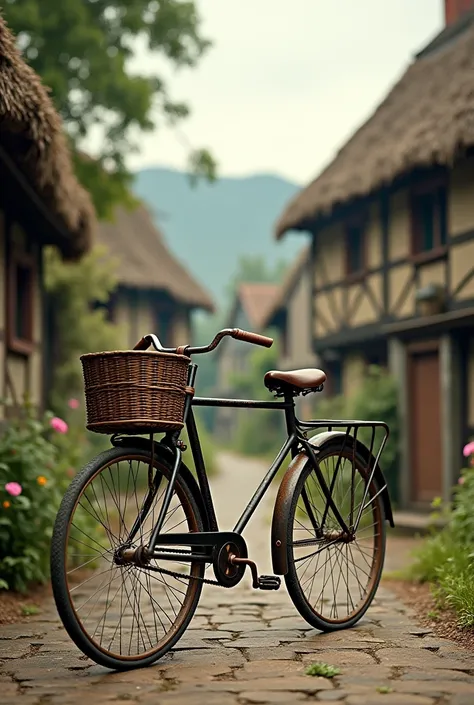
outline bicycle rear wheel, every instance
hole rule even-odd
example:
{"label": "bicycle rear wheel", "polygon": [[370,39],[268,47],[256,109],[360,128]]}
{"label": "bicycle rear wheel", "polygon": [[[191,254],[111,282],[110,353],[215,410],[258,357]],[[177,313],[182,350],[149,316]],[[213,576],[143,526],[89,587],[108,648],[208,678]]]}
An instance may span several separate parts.
{"label": "bicycle rear wheel", "polygon": [[[285,580],[290,597],[301,615],[309,624],[323,631],[333,631],[354,626],[366,612],[376,593],[382,573],[385,553],[386,532],[383,502],[375,479],[371,482],[365,501],[358,530],[349,542],[338,536],[343,533],[331,507],[322,523],[327,502],[312,464],[308,459],[297,483],[289,509],[287,542],[288,570]],[[328,489],[337,469],[332,495],[334,503],[348,527],[352,516],[355,521],[364,494],[368,469],[366,461],[341,439],[335,439],[322,446],[317,459]]]}
{"label": "bicycle rear wheel", "polygon": [[[148,568],[129,563],[124,565],[118,561],[119,551],[146,500],[151,506],[139,526],[131,548],[146,544],[158,516],[171,472],[169,462],[158,454],[154,457],[155,495],[149,495],[147,480],[151,454],[146,450],[134,448],[113,448],[101,454],[84,467],[68,488],[60,507],[53,532],[51,552],[51,574],[54,597],[61,620],[73,641],[85,654],[99,664],[112,669],[123,670],[149,665],[165,654],[183,634],[196,609],[202,588],[205,565],[166,561],[161,567],[182,574],[183,578],[170,576],[156,571],[160,566],[156,560],[151,560]],[[161,533],[204,531],[204,524],[196,499],[182,476],[178,474],[171,501]]]}

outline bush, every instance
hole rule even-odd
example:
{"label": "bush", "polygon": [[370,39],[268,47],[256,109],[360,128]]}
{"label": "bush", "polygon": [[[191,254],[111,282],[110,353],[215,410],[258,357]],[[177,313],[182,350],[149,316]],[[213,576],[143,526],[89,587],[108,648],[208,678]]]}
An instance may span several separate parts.
{"label": "bush", "polygon": [[46,582],[49,574],[49,546],[56,513],[61,497],[61,491],[52,471],[59,455],[56,446],[46,437],[48,418],[37,422],[27,409],[23,418],[9,422],[0,439],[0,469],[2,476],[0,491],[1,510],[0,519],[0,587],[25,591],[30,582]]}
{"label": "bush", "polygon": [[[0,438],[0,469],[2,480],[0,487],[0,587],[25,592],[30,583],[45,583],[49,577],[49,549],[55,517],[63,495],[80,462],[80,457],[85,447],[78,431],[72,432],[65,421],[48,413],[38,420],[31,405],[26,401],[17,415],[8,422]],[[83,526],[90,533],[94,526]]]}
{"label": "bush", "polygon": [[[400,427],[399,423],[397,382],[393,377],[381,368],[376,366],[370,366],[366,377],[363,383],[349,403],[350,418],[368,421],[384,421],[389,426],[390,434],[380,460],[380,464],[387,482],[392,500],[398,502],[399,450]],[[370,448],[372,429],[361,429],[357,437]],[[374,447],[374,456],[378,451],[384,435],[384,430],[377,430]]]}
{"label": "bush", "polygon": [[[465,447],[465,456],[469,458],[472,466],[463,470],[458,484],[454,491],[454,499],[452,507],[444,510],[445,525],[442,530],[433,530],[422,546],[415,554],[415,562],[409,571],[409,576],[414,580],[431,583],[440,606],[447,605],[453,609],[458,616],[460,625],[464,627],[474,627],[474,593],[472,589],[474,582],[474,514],[472,510],[474,503],[474,442]],[[441,499],[434,503],[435,509],[441,506]],[[440,513],[435,513],[434,518],[438,517]]]}

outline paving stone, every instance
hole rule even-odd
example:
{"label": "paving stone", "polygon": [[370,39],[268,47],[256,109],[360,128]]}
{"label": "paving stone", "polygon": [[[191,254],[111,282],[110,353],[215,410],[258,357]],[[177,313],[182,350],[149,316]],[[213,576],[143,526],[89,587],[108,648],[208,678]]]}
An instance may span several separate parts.
{"label": "paving stone", "polygon": [[223,646],[227,648],[239,649],[256,648],[270,648],[279,646],[280,640],[268,637],[253,638],[243,636],[231,641],[226,641],[222,642]]}
{"label": "paving stone", "polygon": [[305,695],[301,693],[290,692],[286,691],[276,692],[277,691],[258,692],[252,691],[250,692],[244,692],[240,694],[240,699],[248,703],[256,704],[269,705],[280,703],[287,705],[294,702],[299,702],[305,700]]}
{"label": "paving stone", "polygon": [[210,622],[214,625],[224,625],[244,622],[247,623],[255,623],[261,626],[261,621],[259,617],[254,615],[246,615],[240,619],[236,614],[225,613],[227,614],[215,614],[210,617]]}
{"label": "paving stone", "polygon": [[178,644],[182,643],[186,637],[190,637],[194,640],[225,639],[231,639],[232,635],[231,631],[227,630],[210,629],[197,629],[187,630],[184,635],[180,640]]}
{"label": "paving stone", "polygon": [[[372,655],[361,651],[352,651],[346,650],[337,652],[335,651],[324,651],[314,650],[311,654],[305,653],[302,656],[303,663],[320,662],[328,663],[341,668],[345,666],[354,666],[375,665],[376,661]],[[298,648],[294,650],[298,652]]]}
{"label": "paving stone", "polygon": [[453,696],[450,700],[450,705],[472,705],[473,701],[472,695],[470,694],[460,694]]}
{"label": "paving stone", "polygon": [[468,670],[469,666],[464,663],[460,660],[446,658],[439,654],[430,652],[419,648],[388,648],[377,650],[377,656],[381,663],[387,663],[394,667],[414,667],[422,669],[433,668],[460,670]]}
{"label": "paving stone", "polygon": [[245,633],[262,630],[262,622],[256,619],[255,621],[251,622],[230,622],[222,624],[218,626],[217,631],[222,634],[229,633],[238,633],[242,632]]}
{"label": "paving stone", "polygon": [[271,661],[265,660],[256,660],[244,664],[243,668],[235,671],[234,675],[237,680],[241,680],[257,678],[268,677],[285,678],[289,675],[304,675],[304,668],[302,664],[296,661],[291,660],[275,660]]}
{"label": "paving stone", "polygon": [[392,667],[378,665],[360,666],[352,663],[343,667],[341,675],[337,677],[337,682],[343,684],[345,686],[349,684],[359,684],[363,685],[369,683],[374,683],[379,686],[381,682],[392,677],[393,671]]}
{"label": "paving stone", "polygon": [[385,705],[433,705],[434,699],[423,696],[399,694],[393,693],[381,694],[376,691],[374,694],[358,694],[348,696],[345,701],[345,705],[381,705],[382,702]]}
{"label": "paving stone", "polygon": [[408,634],[411,635],[419,637],[423,637],[430,634],[433,634],[433,630],[428,628],[412,628],[408,630]]}
{"label": "paving stone", "polygon": [[393,689],[398,692],[430,695],[433,697],[441,697],[442,694],[456,694],[471,693],[474,697],[474,684],[458,681],[446,681],[440,680],[426,681],[393,681]]}
{"label": "paving stone", "polygon": [[317,701],[330,702],[334,705],[336,703],[342,702],[345,697],[349,695],[348,691],[337,689],[330,691],[322,691],[317,694]]}
{"label": "paving stone", "polygon": [[282,617],[270,620],[270,629],[278,629],[301,630],[308,631],[314,629],[302,618],[297,616],[289,617]]}
{"label": "paving stone", "polygon": [[400,677],[400,680],[414,680],[419,681],[424,680],[433,681],[431,680],[458,681],[468,682],[474,684],[474,677],[462,671],[440,669],[429,671],[409,670]]}
{"label": "paving stone", "polygon": [[7,660],[22,658],[31,652],[31,646],[29,640],[21,640],[15,641],[0,641],[0,659],[2,660],[9,659]]}
{"label": "paving stone", "polygon": [[44,630],[38,629],[33,629],[23,624],[10,624],[6,625],[1,625],[0,637],[0,641],[7,640],[29,639],[40,638],[44,632]]}
{"label": "paving stone", "polygon": [[[247,637],[254,639],[271,639],[272,641],[277,640],[281,642],[291,642],[297,640],[302,637],[302,634],[296,631],[262,629],[262,625],[260,625],[260,630],[255,630]],[[245,633],[242,633],[239,638],[246,637]]]}
{"label": "paving stone", "polygon": [[[196,688],[203,692],[222,692],[237,693],[259,691],[281,691],[282,687],[282,682],[280,678],[259,678],[261,679],[226,681],[218,681],[209,683],[204,686],[197,685]],[[292,692],[298,692],[311,694],[323,690],[331,689],[334,687],[330,680],[324,678],[304,676],[290,676],[284,679],[284,685],[285,691]]]}
{"label": "paving stone", "polygon": [[286,646],[281,646],[270,649],[262,648],[252,648],[246,649],[246,655],[249,661],[265,659],[269,661],[274,660],[295,660],[297,656],[295,651],[287,648]]}
{"label": "paving stone", "polygon": [[211,680],[215,677],[233,673],[231,666],[225,664],[217,665],[209,665],[191,666],[183,667],[183,665],[172,665],[164,671],[167,679],[175,679],[176,681],[185,683],[194,681],[199,682],[205,680]]}
{"label": "paving stone", "polygon": [[162,660],[155,665],[161,669],[165,669],[181,663],[184,667],[201,665],[225,665],[233,667],[238,667],[243,665],[246,661],[245,657],[237,650],[233,649],[226,649],[221,646],[216,648],[191,651],[174,652],[171,660],[166,661]]}

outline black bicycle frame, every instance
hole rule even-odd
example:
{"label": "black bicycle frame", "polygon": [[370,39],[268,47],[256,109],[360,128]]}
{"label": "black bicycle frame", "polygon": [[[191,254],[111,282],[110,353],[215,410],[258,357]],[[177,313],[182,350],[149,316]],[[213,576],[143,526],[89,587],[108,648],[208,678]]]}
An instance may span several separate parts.
{"label": "black bicycle frame", "polygon": [[[219,531],[217,519],[195,419],[192,407],[209,407],[272,410],[284,411],[287,431],[287,438],[265,476],[258,486],[234,527],[233,532],[241,535],[289,453],[294,458],[300,450],[305,450],[315,470],[319,483],[327,502],[320,527],[316,520],[304,487],[302,493],[306,510],[311,521],[317,537],[321,535],[321,530],[330,507],[343,532],[348,533],[357,529],[364,506],[370,484],[375,473],[381,453],[385,444],[385,438],[374,461],[366,486],[365,492],[355,523],[351,511],[350,526],[346,524],[332,498],[332,493],[340,465],[342,454],[338,460],[329,488],[319,466],[314,449],[306,435],[306,431],[322,428],[346,427],[346,440],[354,427],[354,437],[357,442],[357,429],[364,426],[372,428],[371,457],[375,438],[375,426],[383,426],[388,431],[386,424],[369,421],[344,421],[324,420],[300,421],[295,414],[294,396],[289,392],[280,400],[273,401],[198,397],[188,394],[185,405],[184,418],[194,462],[199,486],[209,522],[209,529],[212,535]],[[169,551],[155,551],[156,544],[200,546],[210,546],[210,535],[202,533],[179,534],[160,536],[164,520],[169,507],[181,461],[181,454],[178,443],[179,431],[166,434],[163,442],[176,452],[175,461],[158,520],[150,537],[149,548],[155,558],[174,560],[187,560],[208,561],[210,556],[203,554],[186,553],[174,554]],[[197,370],[197,365],[193,363],[189,365],[188,380],[188,387],[193,388]]]}

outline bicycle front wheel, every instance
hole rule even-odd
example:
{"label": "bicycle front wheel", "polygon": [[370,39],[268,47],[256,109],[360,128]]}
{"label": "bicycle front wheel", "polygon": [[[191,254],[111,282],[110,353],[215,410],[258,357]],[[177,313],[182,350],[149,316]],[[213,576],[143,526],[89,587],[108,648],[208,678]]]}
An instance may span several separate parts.
{"label": "bicycle front wheel", "polygon": [[[166,561],[161,567],[177,573],[177,578],[159,572],[160,565],[153,558],[147,567],[129,563],[121,564],[117,558],[137,518],[141,516],[133,541],[127,544],[131,548],[146,545],[158,516],[172,470],[166,459],[156,453],[154,461],[155,492],[150,494],[148,488],[148,468],[152,455],[146,450],[134,448],[113,448],[101,454],[82,469],[66,492],[59,510],[53,533],[51,551],[51,577],[54,596],[59,614],[68,633],[77,646],[96,663],[115,670],[122,670],[149,665],[165,654],[178,640],[191,620],[199,600],[205,568],[203,564]],[[161,532],[197,532],[205,529],[195,496],[182,476],[178,474],[170,505]],[[149,507],[146,516],[139,514],[143,507]]]}
{"label": "bicycle front wheel", "polygon": [[[375,478],[371,483],[365,499],[358,529],[348,541],[342,534],[341,527],[331,507],[327,508],[327,502],[312,463],[308,460],[297,483],[289,509],[287,543],[288,559],[288,572],[285,579],[289,595],[301,615],[309,624],[323,631],[333,631],[354,626],[366,612],[376,593],[382,573],[385,553],[386,535],[383,503]],[[348,526],[356,519],[364,497],[368,469],[366,461],[342,440],[335,439],[322,446],[318,458],[320,469],[329,489],[333,482],[332,498],[337,509]]]}

